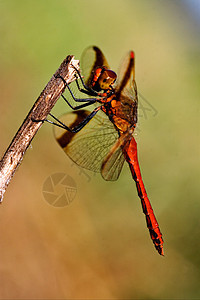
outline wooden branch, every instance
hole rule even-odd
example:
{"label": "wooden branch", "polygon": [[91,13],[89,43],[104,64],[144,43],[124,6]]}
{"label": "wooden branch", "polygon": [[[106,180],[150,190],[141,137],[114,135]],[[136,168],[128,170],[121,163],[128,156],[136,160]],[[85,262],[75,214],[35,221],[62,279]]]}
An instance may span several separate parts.
{"label": "wooden branch", "polygon": [[5,153],[0,163],[0,202],[2,202],[4,194],[17,168],[20,164],[22,160],[24,155],[37,131],[42,126],[43,122],[36,122],[33,120],[44,120],[48,115],[51,110],[63,92],[65,88],[63,80],[56,76],[60,75],[64,78],[67,83],[69,83],[75,80],[74,73],[75,75],[75,70],[73,67],[79,68],[79,61],[75,60],[73,56],[67,56],[59,68],[52,77],[33,106],[12,141]]}

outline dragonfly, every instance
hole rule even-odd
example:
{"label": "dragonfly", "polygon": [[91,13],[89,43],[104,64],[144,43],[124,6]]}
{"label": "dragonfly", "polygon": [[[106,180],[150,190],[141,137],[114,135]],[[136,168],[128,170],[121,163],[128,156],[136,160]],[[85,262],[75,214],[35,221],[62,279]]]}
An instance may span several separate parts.
{"label": "dragonfly", "polygon": [[[74,100],[75,106],[62,94],[63,98],[73,111],[58,118],[51,114],[54,120],[49,122],[55,124],[55,137],[58,143],[71,160],[81,167],[96,172],[100,172],[104,179],[112,181],[117,180],[121,171],[125,160],[128,164],[133,178],[136,184],[137,192],[142,204],[143,213],[145,214],[147,226],[152,240],[156,249],[160,255],[164,255],[162,234],[155,216],[144,185],[139,165],[137,151],[137,144],[134,135],[137,122],[138,97],[135,79],[135,55],[133,51],[130,51],[124,60],[118,75],[110,68],[102,51],[97,46],[90,46],[84,51],[81,62],[81,70],[83,66],[83,77],[76,68],[76,84],[81,93],[86,94],[85,98],[76,98],[69,85],[61,78],[64,82]],[[93,105],[93,110],[89,111],[84,108]]]}

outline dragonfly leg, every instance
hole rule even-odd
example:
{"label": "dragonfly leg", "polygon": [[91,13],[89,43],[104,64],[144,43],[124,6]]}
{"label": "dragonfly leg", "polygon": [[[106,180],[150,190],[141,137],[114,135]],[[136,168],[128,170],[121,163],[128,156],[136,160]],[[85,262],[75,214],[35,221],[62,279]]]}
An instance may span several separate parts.
{"label": "dragonfly leg", "polygon": [[71,109],[75,110],[83,108],[91,105],[95,103],[96,101],[97,100],[93,101],[95,100],[88,102],[87,102],[83,104],[76,106],[75,107],[71,105],[64,95],[61,95],[64,100],[69,106]]}
{"label": "dragonfly leg", "polygon": [[73,128],[71,128],[66,125],[61,121],[53,115],[50,112],[49,114],[56,122],[51,121],[47,119],[43,120],[45,121],[52,124],[64,129],[73,133],[77,133],[78,132],[92,119],[101,108],[101,106],[95,108],[85,119],[76,126]]}
{"label": "dragonfly leg", "polygon": [[[78,82],[78,78],[76,78],[76,82],[78,90],[81,92],[91,96],[98,96],[99,94],[91,89],[89,88],[84,84],[86,88],[86,89],[81,88]],[[82,84],[85,82],[83,80],[82,77],[80,77]]]}
{"label": "dragonfly leg", "polygon": [[[76,76],[76,81],[77,87],[79,90],[81,92],[91,96],[104,97],[106,96],[102,95],[103,93],[100,92],[100,93],[94,90],[86,85],[85,84],[81,75],[79,71],[79,70],[74,67],[74,68],[78,74],[82,84],[85,89],[82,89],[79,84],[78,82],[78,78]],[[110,92],[109,94],[108,92],[106,97],[110,97],[114,92],[114,89],[111,85],[110,88]]]}
{"label": "dragonfly leg", "polygon": [[[82,89],[79,84],[77,79],[76,78],[77,89],[78,87],[79,91],[90,96],[94,96],[99,97],[108,98],[114,93],[114,89],[111,85],[110,88],[110,93],[106,93],[106,96],[105,93],[97,92],[90,88],[86,86],[84,86],[88,89],[86,90]],[[98,98],[88,98],[90,99],[94,99],[98,100]],[[83,80],[81,76],[80,78],[82,81],[83,83]]]}
{"label": "dragonfly leg", "polygon": [[[76,98],[73,93],[71,89],[67,83],[61,75],[57,75],[56,77],[62,79],[63,83],[64,81],[65,88],[67,87],[71,95],[74,100],[74,101],[79,102],[93,102],[93,103],[97,101],[99,99],[95,98]],[[69,106],[69,103],[63,95],[62,95],[64,100],[68,103]],[[89,94],[88,92],[88,95],[94,96],[97,94],[93,95],[95,94]]]}
{"label": "dragonfly leg", "polygon": [[74,66],[73,66],[76,71],[78,75],[80,80],[81,80],[82,86],[83,84],[84,89],[80,88],[77,78],[76,79],[76,83],[79,90],[84,93],[92,96],[97,96],[100,94],[94,90],[86,85],[84,82],[84,81],[81,75],[79,70]]}

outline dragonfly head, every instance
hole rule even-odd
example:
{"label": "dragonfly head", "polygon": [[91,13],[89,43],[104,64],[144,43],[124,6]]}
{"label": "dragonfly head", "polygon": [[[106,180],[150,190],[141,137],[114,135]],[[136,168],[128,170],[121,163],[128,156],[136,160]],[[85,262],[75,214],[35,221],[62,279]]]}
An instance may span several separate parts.
{"label": "dragonfly head", "polygon": [[116,80],[117,76],[115,72],[111,70],[107,69],[102,69],[102,71],[99,78],[98,82],[101,90],[107,90],[113,85]]}
{"label": "dragonfly head", "polygon": [[95,74],[93,78],[93,84],[92,82],[93,89],[98,91],[103,90],[109,90],[112,85],[113,85],[116,80],[117,76],[115,72],[104,67],[100,67],[102,68],[98,68],[95,70]]}

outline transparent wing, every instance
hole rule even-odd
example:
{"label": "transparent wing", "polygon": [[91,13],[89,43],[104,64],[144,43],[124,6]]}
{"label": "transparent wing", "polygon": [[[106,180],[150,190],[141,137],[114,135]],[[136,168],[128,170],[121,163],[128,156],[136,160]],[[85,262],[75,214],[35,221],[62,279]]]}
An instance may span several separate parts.
{"label": "transparent wing", "polygon": [[[95,116],[80,132],[74,134],[61,128],[55,126],[54,131],[55,137],[57,141],[62,148],[65,152],[75,163],[84,168],[90,170],[97,172],[101,172],[101,168],[103,160],[108,154],[118,138],[118,133],[112,124],[103,112],[99,112],[99,115]],[[106,170],[102,176],[107,180],[116,180],[118,177],[120,172],[123,165],[124,159],[121,149],[119,148],[115,153]],[[91,112],[84,110],[79,110],[79,111],[63,115],[59,119],[68,126],[72,128],[80,123]]]}
{"label": "transparent wing", "polygon": [[119,96],[123,96],[128,97],[133,101],[134,101],[136,106],[138,102],[137,95],[137,88],[135,80],[135,55],[133,51],[130,51],[125,57],[122,62],[120,66],[120,68],[118,72],[118,77],[116,89],[116,94],[117,92]]}
{"label": "transparent wing", "polygon": [[118,139],[110,150],[110,151],[104,159],[101,170],[103,178],[107,180],[110,180],[110,176],[116,180],[118,177],[120,173],[123,166],[123,164],[125,160],[124,150],[129,145],[132,138],[133,129],[129,131],[124,132],[126,133],[122,133]]}
{"label": "transparent wing", "polygon": [[109,69],[109,67],[106,59],[104,55],[100,49],[98,47],[94,46],[89,46],[91,47],[86,48],[81,57],[80,64],[83,76],[85,77],[83,78],[85,83],[88,87],[91,87],[91,80],[93,77],[93,73],[96,68],[104,66]]}
{"label": "transparent wing", "polygon": [[101,169],[101,173],[103,178],[106,180],[112,181],[117,180],[120,174],[125,160],[124,156],[120,147],[115,151],[113,152],[110,158],[106,163]]}
{"label": "transparent wing", "polygon": [[138,103],[137,92],[137,88],[135,80],[135,63],[134,52],[132,51],[131,50],[122,62],[120,67],[119,74],[115,89],[116,96],[120,101],[124,116],[127,116],[126,120],[128,121],[131,127],[136,125],[137,121],[137,111]]}

